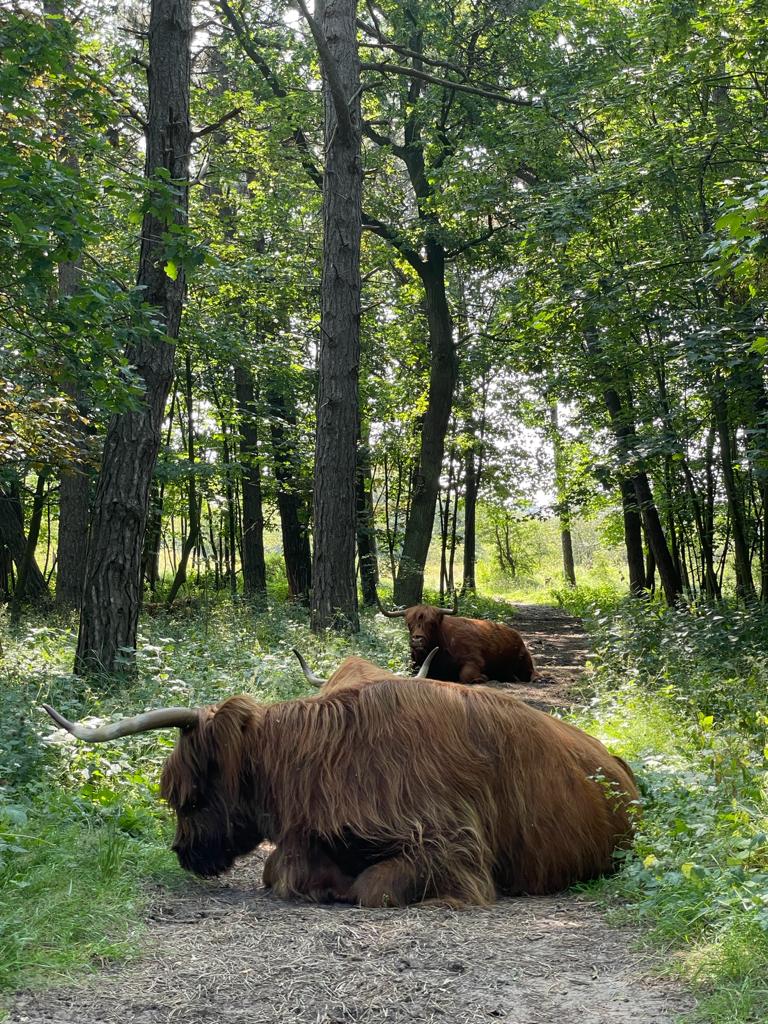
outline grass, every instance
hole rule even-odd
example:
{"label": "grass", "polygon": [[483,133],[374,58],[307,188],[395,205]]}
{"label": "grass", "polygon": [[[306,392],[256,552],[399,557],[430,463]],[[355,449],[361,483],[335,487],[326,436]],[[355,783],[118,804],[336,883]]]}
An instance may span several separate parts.
{"label": "grass", "polygon": [[[271,701],[309,692],[290,649],[299,646],[318,674],[329,674],[344,656],[355,651],[397,671],[408,663],[402,623],[365,613],[361,633],[350,641],[332,634],[312,636],[303,610],[275,601],[258,613],[246,605],[203,599],[199,607],[143,618],[138,674],[130,684],[113,680],[80,680],[70,674],[75,638],[72,621],[28,619],[15,628],[3,623],[4,677],[0,699],[0,929],[0,990],[61,981],[139,949],[147,887],[181,883],[182,876],[169,849],[170,822],[156,795],[159,768],[174,738],[156,733],[103,747],[88,747],[70,740],[50,743],[51,725],[37,709],[47,699],[72,718],[107,717],[167,703],[203,704],[240,691]],[[699,987],[702,1005],[693,1019],[718,1024],[745,1024],[768,1020],[768,708],[768,615],[725,605],[668,611],[653,603],[626,602],[609,574],[575,588],[549,582],[549,600],[586,617],[597,652],[584,684],[584,704],[574,719],[634,764],[645,798],[636,846],[620,874],[589,889],[628,919],[643,925],[647,942],[666,951],[668,970]],[[487,596],[466,598],[461,609],[469,614],[510,617],[509,605]]]}
{"label": "grass", "polygon": [[768,1019],[768,739],[765,695],[768,684],[768,663],[764,655],[768,617],[762,609],[746,610],[728,606],[671,610],[627,602],[617,613],[593,615],[592,623],[598,655],[590,675],[592,700],[577,722],[631,762],[638,775],[645,804],[633,853],[621,873],[592,889],[622,908],[619,916],[644,925],[646,942],[668,952],[669,971],[696,986],[701,1001],[691,1020],[721,1024],[757,1024]]}

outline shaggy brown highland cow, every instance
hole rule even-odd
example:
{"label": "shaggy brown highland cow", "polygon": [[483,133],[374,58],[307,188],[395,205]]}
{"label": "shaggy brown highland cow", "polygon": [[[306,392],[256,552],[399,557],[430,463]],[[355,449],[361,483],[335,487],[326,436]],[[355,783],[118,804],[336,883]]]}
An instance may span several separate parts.
{"label": "shaggy brown highland cow", "polygon": [[394,677],[266,706],[240,695],[203,710],[166,709],[95,729],[74,725],[47,707],[54,720],[84,740],[97,741],[175,724],[182,733],[162,772],[161,793],[177,815],[175,850],[183,867],[205,876],[218,875],[266,839],[277,845],[265,868],[265,883],[280,895],[295,895],[314,900],[333,899],[377,907],[440,899],[457,905],[490,903],[498,893],[551,893],[612,870],[614,850],[629,843],[637,791],[630,769],[593,738],[578,729],[530,707],[506,692]]}
{"label": "shaggy brown highland cow", "polygon": [[474,684],[487,682],[491,679],[501,681],[533,681],[539,677],[530,654],[520,633],[508,625],[487,620],[456,616],[458,605],[455,599],[453,610],[427,605],[417,605],[397,611],[388,611],[379,603],[380,610],[388,617],[404,617],[410,636],[410,648],[413,667],[417,669],[424,661],[427,653],[434,648],[439,648],[430,669],[430,678]]}

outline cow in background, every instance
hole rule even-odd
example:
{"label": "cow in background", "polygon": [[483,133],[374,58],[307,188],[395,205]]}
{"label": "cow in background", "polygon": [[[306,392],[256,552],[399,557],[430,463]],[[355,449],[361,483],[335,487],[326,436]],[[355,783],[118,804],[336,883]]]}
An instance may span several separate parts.
{"label": "cow in background", "polygon": [[423,663],[429,651],[439,648],[430,668],[430,677],[434,679],[472,684],[480,684],[493,680],[504,682],[531,682],[540,678],[521,634],[508,625],[483,619],[474,619],[457,616],[459,598],[455,597],[453,609],[420,604],[401,610],[387,611],[379,601],[379,609],[388,618],[403,617],[410,636],[410,650],[414,671]]}

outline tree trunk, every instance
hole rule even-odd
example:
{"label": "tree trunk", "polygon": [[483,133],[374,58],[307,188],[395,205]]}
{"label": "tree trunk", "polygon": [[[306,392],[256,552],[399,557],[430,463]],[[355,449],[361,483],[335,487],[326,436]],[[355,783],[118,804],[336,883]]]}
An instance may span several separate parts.
{"label": "tree trunk", "polygon": [[570,507],[568,502],[565,481],[565,471],[562,440],[559,430],[558,410],[557,403],[550,403],[550,417],[551,437],[553,446],[555,477],[555,485],[561,532],[561,541],[564,576],[570,585],[576,586],[575,566],[570,525],[571,519]]}
{"label": "tree trunk", "polygon": [[476,560],[476,517],[478,486],[475,451],[472,445],[467,450],[465,459],[464,534],[463,569],[462,593],[476,592],[475,564]]}
{"label": "tree trunk", "polygon": [[732,442],[726,397],[721,387],[716,385],[712,395],[712,406],[718,434],[724,487],[730,514],[734,551],[737,595],[745,600],[753,600],[756,596],[751,570],[750,554],[746,531],[743,502],[736,480],[731,446]]}
{"label": "tree trunk", "polygon": [[457,375],[457,362],[453,339],[453,325],[446,294],[444,251],[438,243],[431,241],[427,244],[428,261],[419,270],[425,290],[431,349],[430,379],[428,405],[423,420],[419,458],[415,474],[410,513],[405,531],[394,592],[395,604],[407,606],[419,603],[422,596],[425,566],[432,535],[439,482]]}
{"label": "tree trunk", "polygon": [[45,488],[48,472],[44,470],[38,474],[29,523],[29,529],[22,559],[18,565],[18,578],[11,605],[11,617],[17,620],[23,604],[29,596],[47,595],[47,585],[44,591],[37,590],[34,585],[31,591],[29,587],[29,580],[35,576],[35,571],[40,572],[35,559],[35,553],[38,542],[44,506]]}
{"label": "tree trunk", "polygon": [[190,557],[195,547],[199,544],[201,507],[198,501],[195,474],[195,443],[193,409],[193,387],[191,361],[191,354],[187,353],[185,359],[185,398],[187,422],[186,435],[189,477],[188,484],[188,530],[183,546],[177,570],[166,601],[166,607],[170,608],[187,578],[187,569]]}
{"label": "tree trunk", "polygon": [[358,373],[359,369],[361,196],[362,180],[360,96],[360,71],[357,47],[357,0],[318,0],[314,9],[326,46],[319,45],[324,87],[325,111],[325,165],[323,185],[323,245],[322,312],[318,357],[318,385],[313,510],[314,531],[313,582],[311,604],[311,627],[316,633],[330,627],[357,632],[359,627],[355,561],[356,521],[356,452],[359,429]]}
{"label": "tree trunk", "polygon": [[235,391],[239,415],[240,456],[242,489],[242,562],[244,595],[251,598],[264,597],[266,593],[266,569],[264,547],[264,523],[258,443],[257,416],[253,372],[246,367],[236,366],[234,371]]}
{"label": "tree trunk", "polygon": [[377,590],[379,578],[373,502],[373,491],[369,450],[367,444],[361,443],[358,452],[357,481],[357,539],[362,598],[363,604],[370,607],[375,607],[377,603]]}
{"label": "tree trunk", "polygon": [[[143,289],[143,301],[155,310],[164,331],[139,338],[127,351],[127,360],[144,386],[140,408],[113,416],[108,427],[90,531],[75,672],[109,671],[132,666],[141,596],[141,557],[151,482],[159,448],[162,417],[173,377],[174,347],[180,324],[185,284],[183,266],[171,265],[167,258],[165,237],[170,228],[185,230],[187,222],[187,189],[191,141],[189,108],[191,21],[191,0],[152,0],[149,28],[148,115],[146,134],[145,177],[156,197],[143,216],[137,284]],[[158,209],[171,211],[158,216]]]}
{"label": "tree trunk", "polygon": [[281,526],[283,553],[290,597],[302,603],[308,603],[311,584],[311,557],[308,526],[308,512],[304,498],[299,489],[298,458],[290,429],[295,428],[296,418],[295,411],[289,407],[284,396],[276,386],[269,389],[267,396],[275,477],[277,481],[277,503]]}
{"label": "tree trunk", "polygon": [[626,478],[621,478],[620,483],[622,501],[625,545],[626,549],[630,592],[634,596],[642,596],[646,588],[646,578],[642,534],[642,525],[634,488],[632,481]]}
{"label": "tree trunk", "polygon": [[[682,584],[667,543],[646,472],[639,469],[631,478],[647,541],[652,550],[667,603],[673,606],[682,592]],[[628,458],[632,458],[635,439],[635,426],[624,410],[618,394],[613,388],[605,388],[604,398],[617,440]]]}
{"label": "tree trunk", "polygon": [[[24,531],[22,511],[18,493],[14,493],[14,488],[5,486],[0,489],[0,546],[6,548],[17,570],[17,590],[23,572],[28,549],[28,544]],[[45,579],[34,557],[34,547],[32,547],[32,561],[27,565],[25,591],[28,599],[33,601],[48,597],[49,593]]]}

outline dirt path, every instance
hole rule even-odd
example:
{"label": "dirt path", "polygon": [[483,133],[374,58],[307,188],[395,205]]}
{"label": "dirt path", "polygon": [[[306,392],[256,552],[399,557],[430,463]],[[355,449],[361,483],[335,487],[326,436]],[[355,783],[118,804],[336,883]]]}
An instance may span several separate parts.
{"label": "dirt path", "polygon": [[[313,906],[277,900],[260,887],[262,850],[225,879],[206,883],[190,880],[181,893],[157,891],[153,896],[142,958],[105,971],[75,987],[16,995],[8,1019],[16,1024],[118,1024],[217,1024],[470,1024],[493,1021],[515,1024],[670,1024],[693,1004],[688,994],[652,978],[654,963],[636,952],[632,931],[612,928],[591,904],[572,895],[533,899],[504,899],[491,908],[457,912],[438,908],[376,911],[339,906]],[[520,605],[514,623],[531,643],[538,666],[552,678],[523,695],[549,707],[567,701],[565,691],[588,655],[588,645],[577,621],[554,609]]]}

